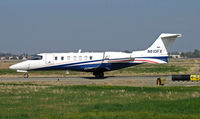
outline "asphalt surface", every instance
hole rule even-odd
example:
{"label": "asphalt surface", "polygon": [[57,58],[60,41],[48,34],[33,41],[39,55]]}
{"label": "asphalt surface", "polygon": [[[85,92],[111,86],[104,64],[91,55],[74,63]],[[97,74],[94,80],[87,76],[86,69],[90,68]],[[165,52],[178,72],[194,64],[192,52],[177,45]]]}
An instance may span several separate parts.
{"label": "asphalt surface", "polygon": [[[91,77],[75,77],[57,78],[27,78],[29,79],[21,78],[0,78],[0,83],[5,82],[23,82],[40,83],[44,84],[61,85],[103,85],[122,86],[138,86],[156,87],[156,81],[158,77],[154,77],[139,76],[135,77],[106,77],[103,79],[95,79]],[[200,80],[199,82],[185,81],[173,81],[171,80],[171,76],[166,76],[162,78],[165,78],[166,80],[164,86],[200,86]]]}

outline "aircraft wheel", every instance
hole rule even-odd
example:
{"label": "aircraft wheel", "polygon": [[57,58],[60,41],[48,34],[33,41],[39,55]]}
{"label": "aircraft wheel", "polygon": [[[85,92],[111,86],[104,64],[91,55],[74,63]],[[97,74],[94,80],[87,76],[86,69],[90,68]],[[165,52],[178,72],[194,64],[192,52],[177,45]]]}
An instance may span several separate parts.
{"label": "aircraft wheel", "polygon": [[25,73],[24,76],[24,78],[29,78],[29,77],[28,73]]}
{"label": "aircraft wheel", "polygon": [[99,79],[103,79],[104,77],[104,72],[93,72],[93,75],[95,75],[95,78]]}

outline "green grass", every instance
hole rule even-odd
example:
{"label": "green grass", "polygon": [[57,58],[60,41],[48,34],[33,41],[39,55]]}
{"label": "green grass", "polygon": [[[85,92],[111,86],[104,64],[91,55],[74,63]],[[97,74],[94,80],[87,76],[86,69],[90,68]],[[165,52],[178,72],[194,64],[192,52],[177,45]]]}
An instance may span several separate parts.
{"label": "green grass", "polygon": [[0,75],[15,74],[16,74],[16,71],[15,70],[5,69],[0,69]]}
{"label": "green grass", "polygon": [[59,86],[43,85],[27,83],[0,83],[0,119],[29,119],[27,118],[33,119],[37,118],[38,119],[134,119],[142,119],[146,118],[151,119],[166,119],[170,118],[175,119],[198,119],[200,116],[200,86],[190,87],[161,87],[157,88],[151,87],[133,87],[111,86]]}
{"label": "green grass", "polygon": [[129,71],[127,72],[138,73],[173,73],[186,72],[190,69],[182,66],[169,65],[165,64],[141,64],[143,65],[138,65],[134,67],[131,67],[119,70],[122,72],[126,72]]}

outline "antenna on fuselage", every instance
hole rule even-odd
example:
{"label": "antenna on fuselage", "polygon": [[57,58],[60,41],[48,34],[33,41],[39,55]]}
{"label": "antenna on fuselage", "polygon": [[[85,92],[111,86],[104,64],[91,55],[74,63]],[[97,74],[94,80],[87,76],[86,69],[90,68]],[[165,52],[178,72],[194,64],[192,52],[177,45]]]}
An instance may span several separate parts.
{"label": "antenna on fuselage", "polygon": [[80,49],[79,48],[78,53],[81,53],[82,50]]}

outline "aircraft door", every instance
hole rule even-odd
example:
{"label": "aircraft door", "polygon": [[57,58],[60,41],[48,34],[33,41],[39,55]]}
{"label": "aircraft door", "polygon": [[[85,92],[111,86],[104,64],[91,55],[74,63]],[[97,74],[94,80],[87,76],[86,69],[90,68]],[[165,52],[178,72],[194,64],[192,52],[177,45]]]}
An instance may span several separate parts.
{"label": "aircraft door", "polygon": [[110,65],[112,64],[109,63],[110,57],[111,57],[109,53],[105,52],[104,54],[103,63],[106,69],[109,70],[110,70]]}
{"label": "aircraft door", "polygon": [[107,53],[105,53],[104,56],[104,63],[109,63],[110,55]]}
{"label": "aircraft door", "polygon": [[45,60],[46,64],[54,64],[54,54],[46,54],[45,56]]}

